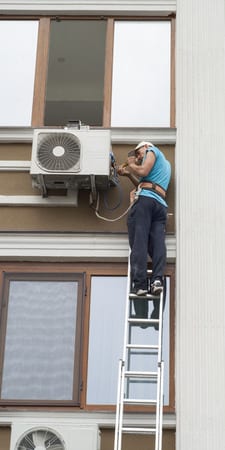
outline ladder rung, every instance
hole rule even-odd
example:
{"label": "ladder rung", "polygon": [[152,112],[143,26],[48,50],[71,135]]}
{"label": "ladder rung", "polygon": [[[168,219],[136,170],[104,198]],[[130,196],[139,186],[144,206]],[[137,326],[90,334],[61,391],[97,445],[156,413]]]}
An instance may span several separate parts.
{"label": "ladder rung", "polygon": [[125,377],[140,378],[152,378],[156,379],[158,375],[158,372],[150,372],[144,371],[146,372],[134,371],[125,371],[124,374]]}
{"label": "ladder rung", "polygon": [[150,319],[134,318],[128,318],[128,322],[130,323],[134,323],[151,324],[155,324],[159,323],[159,319]]}
{"label": "ladder rung", "polygon": [[123,427],[122,430],[122,432],[129,434],[135,433],[144,434],[155,434],[156,432],[156,428],[152,428],[136,427]]}
{"label": "ladder rung", "polygon": [[129,349],[141,349],[158,350],[159,348],[159,346],[158,345],[154,345],[140,344],[128,344],[125,346]]}
{"label": "ladder rung", "polygon": [[139,300],[137,299],[144,300],[142,299],[149,300],[155,300],[160,299],[160,295],[158,295],[146,294],[142,296],[134,294],[135,293],[129,293],[129,298],[132,299]]}
{"label": "ladder rung", "polygon": [[149,399],[125,399],[123,400],[124,404],[141,405],[155,405],[157,404],[157,400]]}

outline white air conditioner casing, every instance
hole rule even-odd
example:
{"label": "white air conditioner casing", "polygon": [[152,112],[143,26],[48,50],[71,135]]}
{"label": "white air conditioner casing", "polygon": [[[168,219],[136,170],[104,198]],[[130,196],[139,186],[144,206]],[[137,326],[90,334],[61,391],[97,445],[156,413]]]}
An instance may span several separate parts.
{"label": "white air conditioner casing", "polygon": [[62,129],[36,129],[33,133],[33,141],[30,173],[32,178],[33,186],[43,190],[43,185],[45,189],[92,189],[93,185],[97,189],[106,189],[112,184],[111,149],[111,135],[110,130],[99,129],[91,129],[86,127],[78,129],[74,128]]}
{"label": "white air conditioner casing", "polygon": [[62,443],[65,450],[100,450],[100,432],[97,425],[90,424],[82,424],[54,421],[56,422],[45,420],[45,424],[42,420],[41,422],[17,419],[19,420],[14,419],[11,428],[10,450],[18,450],[19,444],[24,437],[26,435],[33,431],[40,430],[48,430],[56,435]]}

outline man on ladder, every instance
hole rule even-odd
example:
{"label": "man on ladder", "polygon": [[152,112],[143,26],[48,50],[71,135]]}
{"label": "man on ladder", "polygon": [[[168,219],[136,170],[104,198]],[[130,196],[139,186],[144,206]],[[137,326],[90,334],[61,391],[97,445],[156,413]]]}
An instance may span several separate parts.
{"label": "man on ladder", "polygon": [[[155,450],[162,450],[162,423],[163,401],[163,377],[164,363],[162,359],[163,300],[164,296],[163,278],[166,261],[165,232],[165,227],[167,215],[167,205],[165,199],[166,192],[171,176],[171,169],[170,164],[160,150],[149,142],[143,141],[137,145],[134,151],[129,153],[127,162],[118,169],[118,174],[128,176],[137,187],[134,196],[133,203],[128,216],[128,229],[130,249],[131,249],[128,267],[127,290],[127,298],[125,318],[123,357],[120,361],[119,370],[114,446],[114,450],[122,450],[122,433],[149,434],[155,434]],[[155,425],[146,427],[127,425],[124,421],[124,405],[139,405],[155,407]],[[142,328],[153,326],[157,330],[158,340],[157,344],[146,343],[141,341],[135,342],[136,332],[133,339],[133,329],[138,325]],[[134,368],[132,359],[139,355],[143,355],[143,352],[148,355],[147,371],[140,367]],[[143,398],[136,398],[130,386],[137,383],[143,383],[145,393]],[[147,264],[148,254],[152,260],[152,270],[151,281],[149,290]],[[146,383],[156,384],[156,395],[152,397],[146,390]],[[148,318],[148,301],[153,301],[154,307],[150,320]],[[135,318],[132,313],[131,299],[133,301],[135,312]],[[149,362],[153,356],[153,363]]]}
{"label": "man on ladder", "polygon": [[[132,292],[138,296],[142,296],[148,293],[147,266],[148,254],[151,258],[152,262],[152,272],[150,290],[150,294],[155,295],[159,295],[163,289],[163,278],[166,262],[165,230],[167,215],[166,193],[171,177],[171,165],[160,150],[150,142],[143,141],[138,144],[134,150],[133,155],[128,156],[126,167],[123,165],[119,167],[118,173],[129,177],[136,185],[137,189],[134,195],[134,200],[132,208],[130,210],[127,223],[130,248],[131,280],[131,286]],[[139,315],[138,304],[136,301],[135,306],[136,313]],[[134,177],[138,177],[138,181],[135,181]],[[156,312],[153,310],[153,318]]]}

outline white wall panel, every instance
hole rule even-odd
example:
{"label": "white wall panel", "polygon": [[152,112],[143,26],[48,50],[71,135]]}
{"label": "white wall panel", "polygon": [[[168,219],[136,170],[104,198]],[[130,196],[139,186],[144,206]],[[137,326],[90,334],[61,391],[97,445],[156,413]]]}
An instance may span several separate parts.
{"label": "white wall panel", "polygon": [[177,288],[176,375],[177,443],[177,450],[208,450],[224,448],[225,434],[225,314],[225,213],[223,197],[225,190],[225,56],[224,46],[225,26],[224,0],[177,0],[176,63],[177,129],[176,164],[177,190]]}

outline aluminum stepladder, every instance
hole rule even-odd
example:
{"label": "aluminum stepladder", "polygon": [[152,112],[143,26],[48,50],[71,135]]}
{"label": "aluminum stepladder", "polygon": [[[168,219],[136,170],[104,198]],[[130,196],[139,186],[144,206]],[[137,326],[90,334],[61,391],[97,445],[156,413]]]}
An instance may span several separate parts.
{"label": "aluminum stepladder", "polygon": [[[162,428],[163,406],[163,380],[164,362],[162,358],[163,315],[164,291],[158,297],[148,294],[143,297],[139,297],[131,293],[130,266],[130,261],[128,265],[127,288],[127,296],[125,317],[123,353],[123,358],[119,362],[116,416],[114,444],[114,450],[122,450],[122,438],[124,434],[150,434],[155,436],[155,450],[162,450]],[[126,426],[124,416],[124,405],[149,405],[154,406],[155,418],[154,425],[141,427],[137,426]],[[132,303],[133,299],[137,302],[144,300],[150,302],[154,300],[159,302],[159,313],[157,319],[135,318],[132,313]],[[158,334],[157,340],[157,344],[143,344],[131,342],[131,331],[133,326],[141,326],[146,327],[155,325],[159,330],[154,332]],[[130,370],[130,363],[132,352],[144,352],[155,353],[156,364],[153,371]],[[155,383],[156,387],[156,394],[155,398],[130,398],[129,383],[133,381]],[[151,271],[148,271],[149,278]]]}

